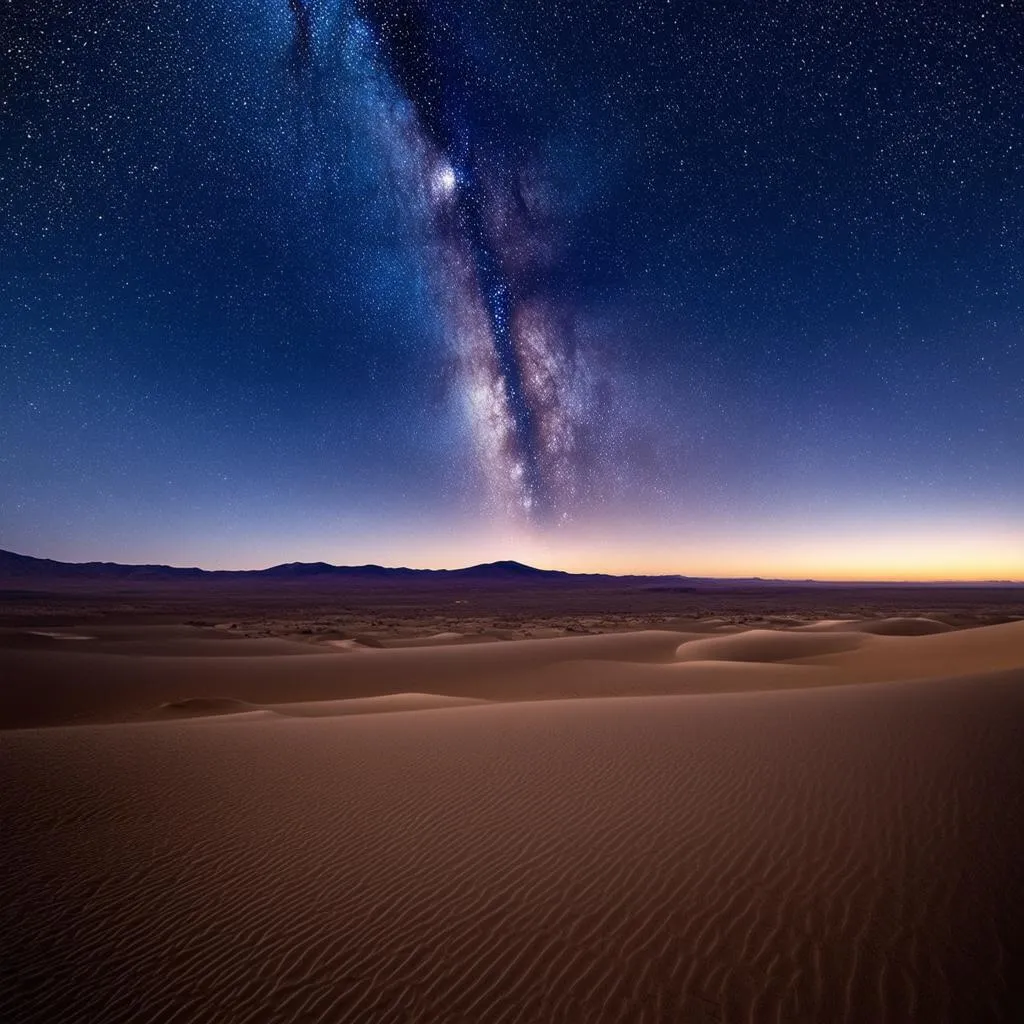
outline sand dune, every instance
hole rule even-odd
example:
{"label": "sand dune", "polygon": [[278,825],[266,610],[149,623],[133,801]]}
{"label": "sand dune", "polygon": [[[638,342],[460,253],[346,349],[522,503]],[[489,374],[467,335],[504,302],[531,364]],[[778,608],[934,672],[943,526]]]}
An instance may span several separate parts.
{"label": "sand dune", "polygon": [[476,643],[488,643],[495,642],[498,638],[492,636],[478,635],[469,635],[457,632],[448,631],[425,636],[402,637],[382,640],[380,645],[386,649],[396,649],[469,644]]}
{"label": "sand dune", "polygon": [[258,705],[229,698],[194,698],[165,703],[156,709],[153,717],[187,718],[246,714],[250,716],[257,712],[305,718],[427,710],[478,705],[488,702],[479,699],[420,693],[395,693],[381,696],[343,700]]}
{"label": "sand dune", "polygon": [[376,647],[371,647],[353,638],[347,638],[345,639],[332,639],[324,642],[324,646],[334,649],[347,652],[357,652],[380,649]]}
{"label": "sand dune", "polygon": [[936,618],[920,616],[912,617],[893,617],[862,620],[822,620],[818,622],[796,627],[799,631],[824,632],[859,632],[878,635],[903,636],[921,636],[954,631],[955,627]]}
{"label": "sand dune", "polygon": [[[246,1021],[252,1024],[498,1022],[903,1022],[1016,1021],[1024,1018],[1024,929],[1018,912],[1024,901],[1024,622],[928,635],[877,635],[843,624],[843,630],[751,630],[734,635],[664,631],[410,648],[258,655],[244,638],[236,656],[194,654],[195,633],[152,633],[153,652],[132,655],[49,639],[0,649],[4,729],[1,733],[0,1018],[13,1024]],[[144,642],[128,631],[96,640],[114,646]],[[109,724],[35,726],[72,720]]]}
{"label": "sand dune", "polygon": [[814,664],[831,669],[833,678],[847,682],[860,682],[996,671],[1024,666],[1024,622],[1017,621],[1003,624],[922,636],[874,636],[870,642],[848,652],[801,658],[802,664]]}
{"label": "sand dune", "polygon": [[268,717],[7,732],[0,741],[6,867],[0,905],[5,965],[0,1014],[7,1021],[581,1021],[920,1021],[1013,1020],[1022,1003],[1011,985],[1022,954],[1019,914],[1024,794],[1016,771],[1024,738],[1024,672],[961,679],[692,697],[559,701],[306,720]]}
{"label": "sand dune", "polygon": [[815,634],[759,629],[753,629],[731,635],[695,640],[682,644],[677,650],[676,657],[678,661],[691,661],[777,662],[815,655],[830,654],[852,650],[867,642],[867,637],[858,633],[839,633]]}
{"label": "sand dune", "polygon": [[[45,650],[9,648],[2,652],[6,676],[19,685],[0,689],[0,724],[1,728],[126,720],[148,716],[161,704],[209,696],[224,697],[259,705],[359,698],[417,690],[459,697],[506,700],[565,696],[575,692],[575,683],[565,688],[539,685],[535,678],[546,666],[586,660],[642,664],[673,661],[676,649],[688,634],[654,630],[642,632],[389,650],[339,651],[323,645],[304,645],[303,657],[245,654],[230,657],[148,654],[125,657],[108,651],[99,653],[87,644],[59,644]],[[256,640],[214,641],[246,648]]]}
{"label": "sand dune", "polygon": [[29,630],[29,635],[35,637],[44,637],[55,640],[74,641],[84,641],[96,639],[90,635],[53,631],[49,631]]}
{"label": "sand dune", "polygon": [[199,697],[167,702],[155,709],[156,716],[179,717],[197,717],[226,714],[233,714],[260,710],[257,705],[231,698]]}
{"label": "sand dune", "polygon": [[272,637],[249,637],[239,638],[209,630],[193,630],[190,635],[163,636],[159,633],[138,639],[130,634],[112,636],[99,632],[94,635],[83,633],[25,630],[0,631],[0,649],[60,652],[72,646],[90,654],[107,654],[133,658],[142,657],[233,657],[279,655],[306,655],[322,653],[322,649],[311,644]]}
{"label": "sand dune", "polygon": [[[702,679],[709,693],[783,686],[828,685],[1001,670],[1024,665],[1024,621],[924,636],[884,636],[855,631],[750,630],[725,636],[659,630],[548,639],[342,651],[323,645],[242,639],[210,642],[241,651],[236,656],[191,654],[198,639],[173,640],[188,654],[140,653],[129,656],[83,643],[45,642],[48,646],[6,647],[0,651],[0,666],[11,685],[0,689],[0,728],[127,721],[150,717],[160,705],[208,697],[225,698],[259,706],[368,698],[417,691],[459,698],[506,701],[700,692]],[[780,664],[784,671],[753,676],[751,664]],[[709,661],[734,665],[732,672],[708,670]],[[140,640],[107,641],[112,649],[119,643],[137,651]],[[163,652],[172,641],[158,640],[152,648]],[[705,666],[685,673],[682,667],[693,662]],[[791,671],[796,664],[815,671]],[[280,655],[277,644],[290,648]]]}
{"label": "sand dune", "polygon": [[436,710],[450,708],[475,706],[488,703],[487,700],[434,694],[409,692],[343,700],[266,705],[265,709],[278,714],[294,717],[334,717],[338,716]]}

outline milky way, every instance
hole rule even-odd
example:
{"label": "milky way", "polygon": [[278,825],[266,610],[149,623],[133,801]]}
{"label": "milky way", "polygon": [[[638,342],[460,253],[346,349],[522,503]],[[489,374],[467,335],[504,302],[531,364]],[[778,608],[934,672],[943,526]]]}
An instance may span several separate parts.
{"label": "milky way", "polygon": [[394,3],[358,2],[350,43],[359,49],[365,73],[377,79],[376,127],[383,132],[409,211],[423,233],[430,274],[456,368],[459,390],[492,510],[516,518],[548,523],[569,517],[580,488],[583,369],[564,301],[556,301],[550,283],[558,247],[551,202],[538,160],[500,124],[501,113],[490,109],[463,55],[434,22],[427,4]]}
{"label": "milky way", "polygon": [[0,547],[53,557],[240,567],[296,560],[450,566],[510,557],[559,568],[739,575],[1019,576],[1024,501],[1024,257],[1023,20],[1014,2],[897,0],[640,3],[531,0],[260,0],[67,3],[10,0],[0,10]]}

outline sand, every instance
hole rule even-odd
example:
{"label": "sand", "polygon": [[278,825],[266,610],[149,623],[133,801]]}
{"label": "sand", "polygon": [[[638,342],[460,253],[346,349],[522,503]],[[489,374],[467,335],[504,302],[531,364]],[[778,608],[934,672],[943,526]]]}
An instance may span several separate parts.
{"label": "sand", "polygon": [[52,629],[93,638],[72,643],[11,628],[0,635],[0,821],[3,825],[0,907],[0,1020],[16,1022],[362,1022],[1013,1021],[1024,1019],[1024,928],[1024,622],[949,631],[891,619],[854,620],[725,633],[674,630],[478,643],[424,633],[422,644],[378,649],[211,637],[208,631]]}

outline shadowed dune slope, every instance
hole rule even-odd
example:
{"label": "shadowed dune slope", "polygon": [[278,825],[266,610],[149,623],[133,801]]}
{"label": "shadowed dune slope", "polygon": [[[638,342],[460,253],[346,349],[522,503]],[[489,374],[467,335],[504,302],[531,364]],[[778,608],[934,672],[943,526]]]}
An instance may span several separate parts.
{"label": "shadowed dune slope", "polygon": [[0,1018],[13,1024],[248,1020],[252,1024],[437,1022],[675,1024],[681,1021],[942,1022],[1021,1020],[1022,933],[1024,671],[957,679],[722,695],[538,702],[303,720],[260,714],[175,722],[11,731],[0,734],[0,818],[4,823],[4,870],[0,875]]}

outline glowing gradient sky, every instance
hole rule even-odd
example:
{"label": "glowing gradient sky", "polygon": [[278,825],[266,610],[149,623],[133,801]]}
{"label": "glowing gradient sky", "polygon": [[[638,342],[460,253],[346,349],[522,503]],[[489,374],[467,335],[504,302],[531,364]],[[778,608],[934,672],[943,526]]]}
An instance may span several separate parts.
{"label": "glowing gradient sky", "polygon": [[507,557],[565,569],[837,578],[1024,578],[1024,84],[1019,73],[1024,21],[1015,5],[851,2],[585,4],[290,0],[43,5],[14,0],[0,15],[0,547],[48,557],[251,567],[292,560],[449,566]]}

